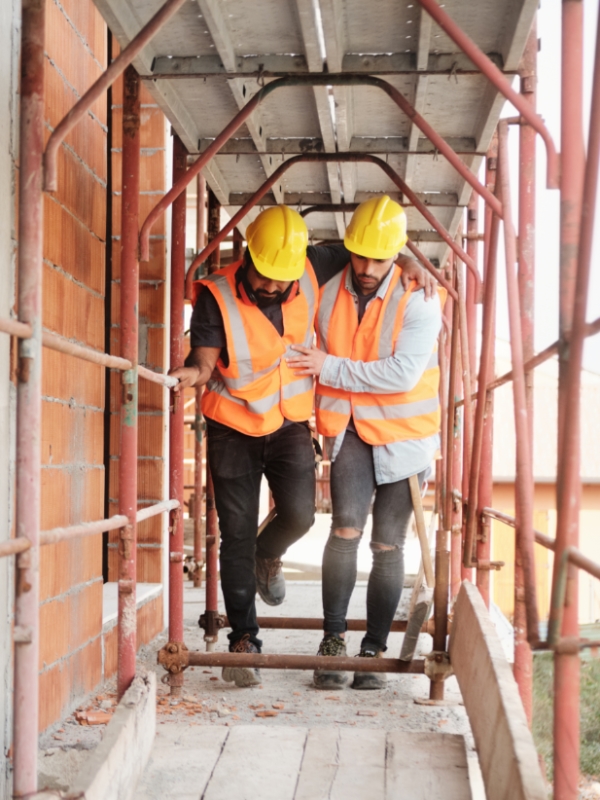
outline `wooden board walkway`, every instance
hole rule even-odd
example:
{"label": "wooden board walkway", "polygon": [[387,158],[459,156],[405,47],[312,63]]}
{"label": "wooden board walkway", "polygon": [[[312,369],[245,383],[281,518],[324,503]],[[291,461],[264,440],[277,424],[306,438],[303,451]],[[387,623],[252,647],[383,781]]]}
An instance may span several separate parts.
{"label": "wooden board walkway", "polygon": [[158,736],[143,778],[133,800],[156,800],[160,798],[177,798],[181,800],[399,800],[472,800],[464,738],[457,734],[417,733],[371,729],[321,727],[309,728],[260,725],[240,725],[232,728],[221,727],[185,726]]}

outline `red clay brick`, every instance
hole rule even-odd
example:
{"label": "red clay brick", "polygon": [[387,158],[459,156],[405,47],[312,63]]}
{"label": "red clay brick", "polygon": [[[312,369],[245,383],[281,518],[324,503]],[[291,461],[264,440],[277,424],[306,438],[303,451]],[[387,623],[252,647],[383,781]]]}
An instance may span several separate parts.
{"label": "red clay brick", "polygon": [[[163,411],[163,405],[165,401],[164,395],[165,391],[163,387],[157,384],[141,378],[138,385],[138,400],[139,408],[148,411]],[[111,372],[110,376],[111,396],[111,414],[115,414],[118,416],[122,394],[122,385],[119,373]],[[113,421],[113,417],[111,415],[111,424],[118,424],[118,418]],[[111,351],[116,354],[119,354],[118,348]]]}
{"label": "red clay brick", "polygon": [[39,727],[40,733],[61,717],[69,702],[71,682],[71,672],[69,662],[65,660],[55,665],[52,669],[41,673],[39,687]]}
{"label": "red clay brick", "polygon": [[71,697],[73,701],[86,696],[97,686],[102,679],[102,656],[101,637],[100,635],[85,647],[72,655],[71,660]]}
{"label": "red clay brick", "polygon": [[151,549],[138,547],[137,552],[137,557],[136,570],[138,582],[159,583],[162,581],[162,549],[152,548]]}
{"label": "red clay brick", "polygon": [[70,152],[63,148],[59,148],[57,163],[58,173],[58,188],[55,196],[58,202],[65,206],[78,219],[101,240],[105,240],[106,230],[106,189],[94,175]]}
{"label": "red clay brick", "polygon": [[42,394],[48,397],[71,400],[80,405],[87,405],[99,408],[104,408],[104,378],[105,368],[99,365],[84,361],[62,353],[44,348],[43,353],[42,386]]}
{"label": "red clay brick", "polygon": [[73,621],[71,611],[71,599],[69,595],[46,603],[40,607],[40,647],[39,668],[43,669],[50,666],[69,653],[70,628]]}
{"label": "red clay brick", "polygon": [[[96,61],[90,52],[84,47],[73,29],[59,7],[53,2],[47,2],[46,7],[46,28],[45,45],[49,58],[56,63],[62,73],[70,84],[81,97],[101,74],[103,70]],[[92,110],[102,119],[102,106],[106,107],[106,100],[104,95],[92,106]]]}
{"label": "red clay brick", "polygon": [[44,263],[43,325],[49,329],[69,339],[73,339],[100,351],[104,351],[104,302],[103,298],[93,294],[55,269]]}
{"label": "red clay brick", "polygon": [[118,666],[118,630],[116,625],[103,635],[104,665],[104,672],[103,677],[105,680],[116,674]]}
{"label": "red clay brick", "polygon": [[[107,160],[106,153],[107,133],[103,127],[105,123],[87,113],[66,136],[63,142],[69,147],[75,150],[77,154],[102,180],[106,181],[107,173]],[[45,103],[45,114],[48,124],[54,129],[73,107],[79,99],[76,93],[68,84],[55,68],[47,63],[44,75]],[[51,131],[47,130],[45,134],[46,143]]]}
{"label": "red clay brick", "polygon": [[[149,192],[164,191],[165,187],[165,151],[162,149],[154,150],[150,150],[142,151],[140,165],[140,192]],[[117,192],[121,192],[122,175],[122,153],[117,151],[112,153],[113,177],[113,191]]]}
{"label": "red clay brick", "polygon": [[72,25],[76,28],[78,33],[84,40],[96,59],[106,69],[107,47],[107,29],[104,20],[93,4],[89,3],[83,3],[79,0],[61,0],[61,4]]}
{"label": "red clay brick", "polygon": [[[141,283],[139,289],[139,318],[141,322],[152,323],[163,323],[165,318],[165,290],[164,283]],[[120,284],[115,282],[112,286],[111,299],[112,310],[111,312],[113,324],[119,322],[120,298]]]}
{"label": "red clay brick", "polygon": [[[152,108],[146,107],[141,108],[140,142],[142,148],[164,148],[166,144],[166,131],[165,118],[159,107],[156,106]],[[122,149],[122,107],[113,108],[112,114],[113,132],[112,145],[114,149]]]}
{"label": "red clay brick", "polygon": [[[161,191],[156,193],[139,196],[139,227],[141,227],[149,214],[160,201],[165,193]],[[112,222],[113,226],[112,233],[113,236],[120,236],[121,230],[121,194],[114,194],[112,204]],[[156,221],[152,227],[151,232],[152,236],[165,236],[166,230],[166,215],[163,213]],[[119,172],[119,183],[121,179]]]}
{"label": "red clay brick", "polygon": [[94,583],[84,586],[80,591],[70,595],[69,651],[72,652],[101,633],[102,623],[103,584],[101,578]]}
{"label": "red clay brick", "polygon": [[87,286],[98,294],[103,295],[105,288],[105,243],[92,234],[85,226],[63,207],[58,204],[52,196],[44,194],[44,257]]}
{"label": "red clay brick", "polygon": [[[148,415],[141,412],[138,416],[138,456],[161,456],[163,451],[164,431],[164,421],[162,416]],[[111,455],[120,455],[120,430],[118,425],[111,426],[110,449]]]}
{"label": "red clay brick", "polygon": [[[140,262],[140,278],[148,280],[157,279],[165,279],[166,275],[166,240],[150,239],[150,260],[147,262]],[[121,244],[119,239],[112,241],[112,279],[117,281],[120,277],[120,258]],[[159,224],[157,221],[157,228],[152,231],[159,232]],[[119,209],[120,207],[120,198],[119,200]]]}

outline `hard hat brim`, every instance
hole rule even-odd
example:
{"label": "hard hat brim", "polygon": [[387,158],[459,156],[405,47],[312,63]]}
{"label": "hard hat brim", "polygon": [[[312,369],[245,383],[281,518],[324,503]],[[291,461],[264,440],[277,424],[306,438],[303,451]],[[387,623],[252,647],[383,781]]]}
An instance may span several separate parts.
{"label": "hard hat brim", "polygon": [[305,258],[298,262],[289,265],[284,268],[274,266],[259,258],[257,259],[250,248],[250,253],[252,257],[252,261],[258,273],[262,276],[271,280],[280,281],[292,282],[299,279],[303,274],[305,270]]}
{"label": "hard hat brim", "polygon": [[396,256],[405,245],[409,238],[407,237],[392,249],[388,249],[372,248],[359,244],[351,239],[346,235],[343,242],[346,249],[362,257],[385,260]]}

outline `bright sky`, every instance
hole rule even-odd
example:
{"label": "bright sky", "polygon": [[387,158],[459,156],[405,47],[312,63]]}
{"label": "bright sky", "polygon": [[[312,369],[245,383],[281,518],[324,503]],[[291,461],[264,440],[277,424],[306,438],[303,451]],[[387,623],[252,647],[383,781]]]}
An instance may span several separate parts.
{"label": "bright sky", "polygon": [[[545,189],[546,158],[543,144],[538,137],[537,154],[537,197],[535,314],[536,350],[541,350],[558,338],[558,304],[559,192]],[[537,106],[552,135],[558,150],[560,150],[560,60],[561,0],[542,0],[538,18],[538,36],[541,40],[541,50],[538,55],[538,89]],[[585,135],[587,139],[598,5],[596,0],[584,0],[585,27],[584,62]],[[600,213],[597,209],[596,237],[594,248],[587,317],[588,322],[600,316]],[[506,310],[505,271],[503,250],[499,255],[499,278],[498,337],[508,340],[508,322]],[[600,373],[600,335],[587,340],[584,363],[587,369]],[[518,134],[514,126],[511,130],[511,158],[513,169],[511,180],[516,223],[517,203]],[[516,113],[508,103],[501,116],[511,116]]]}

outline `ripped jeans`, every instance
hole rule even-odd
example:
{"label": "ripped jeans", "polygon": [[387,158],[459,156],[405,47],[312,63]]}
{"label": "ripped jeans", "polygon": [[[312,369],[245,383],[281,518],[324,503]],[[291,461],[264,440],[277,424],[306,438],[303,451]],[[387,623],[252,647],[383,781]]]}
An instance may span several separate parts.
{"label": "ripped jeans", "polygon": [[[343,633],[347,630],[346,619],[348,607],[357,576],[357,552],[374,493],[371,546],[373,561],[367,588],[367,630],[360,646],[385,651],[388,635],[400,600],[404,579],[404,546],[408,524],[413,509],[408,479],[386,484],[376,485],[373,463],[372,447],[360,439],[354,430],[349,429],[331,470],[332,530],[324,551],[322,571],[322,591],[324,614],[324,630],[329,633]],[[341,538],[335,531],[345,528],[355,529],[357,535],[353,538]],[[417,475],[421,486],[425,472]]]}

